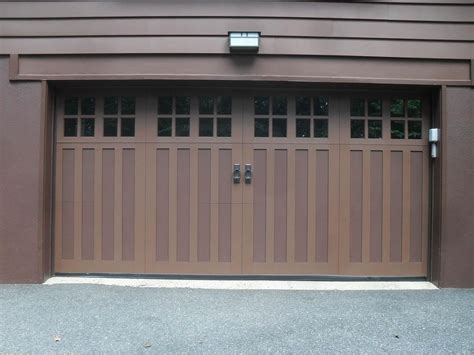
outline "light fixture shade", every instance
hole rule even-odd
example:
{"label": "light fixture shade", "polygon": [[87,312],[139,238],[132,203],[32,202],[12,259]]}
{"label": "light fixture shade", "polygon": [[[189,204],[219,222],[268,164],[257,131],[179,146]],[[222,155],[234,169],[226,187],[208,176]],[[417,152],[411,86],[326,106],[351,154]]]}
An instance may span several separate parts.
{"label": "light fixture shade", "polygon": [[259,44],[260,32],[229,32],[229,48],[231,52],[258,52],[259,48]]}

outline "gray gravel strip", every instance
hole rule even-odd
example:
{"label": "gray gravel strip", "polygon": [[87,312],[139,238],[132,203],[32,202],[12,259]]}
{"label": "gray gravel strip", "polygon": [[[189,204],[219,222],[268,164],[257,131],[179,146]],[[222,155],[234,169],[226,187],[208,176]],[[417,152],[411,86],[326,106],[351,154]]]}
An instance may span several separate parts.
{"label": "gray gravel strip", "polygon": [[436,353],[455,352],[474,353],[474,290],[392,291],[325,291],[219,290],[140,288],[93,285],[0,285],[0,353],[48,352],[73,353],[109,352],[136,353],[312,353],[331,352],[372,353]]}

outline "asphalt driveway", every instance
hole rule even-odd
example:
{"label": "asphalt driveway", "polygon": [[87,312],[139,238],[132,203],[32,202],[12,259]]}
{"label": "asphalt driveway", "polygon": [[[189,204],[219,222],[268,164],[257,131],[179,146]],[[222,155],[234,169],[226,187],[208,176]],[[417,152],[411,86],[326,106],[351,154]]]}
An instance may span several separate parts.
{"label": "asphalt driveway", "polygon": [[224,290],[140,288],[95,285],[0,285],[0,353],[51,352],[84,353],[88,352],[159,353],[248,353],[391,352],[427,353],[458,352],[474,353],[474,290],[358,291],[320,291]]}

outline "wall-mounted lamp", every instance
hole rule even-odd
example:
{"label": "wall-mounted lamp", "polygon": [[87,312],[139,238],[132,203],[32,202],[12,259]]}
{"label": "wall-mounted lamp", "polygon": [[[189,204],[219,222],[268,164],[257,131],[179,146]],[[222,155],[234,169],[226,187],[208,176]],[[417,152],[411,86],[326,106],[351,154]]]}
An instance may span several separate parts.
{"label": "wall-mounted lamp", "polygon": [[259,44],[260,32],[229,32],[229,48],[231,52],[258,52],[259,48]]}

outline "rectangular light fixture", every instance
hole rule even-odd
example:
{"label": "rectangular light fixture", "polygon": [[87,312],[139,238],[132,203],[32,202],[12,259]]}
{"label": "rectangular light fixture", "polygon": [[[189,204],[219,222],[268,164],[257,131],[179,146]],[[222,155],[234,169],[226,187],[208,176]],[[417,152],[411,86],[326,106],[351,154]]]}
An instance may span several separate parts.
{"label": "rectangular light fixture", "polygon": [[229,32],[229,48],[231,52],[258,52],[259,48],[259,44],[260,32]]}

